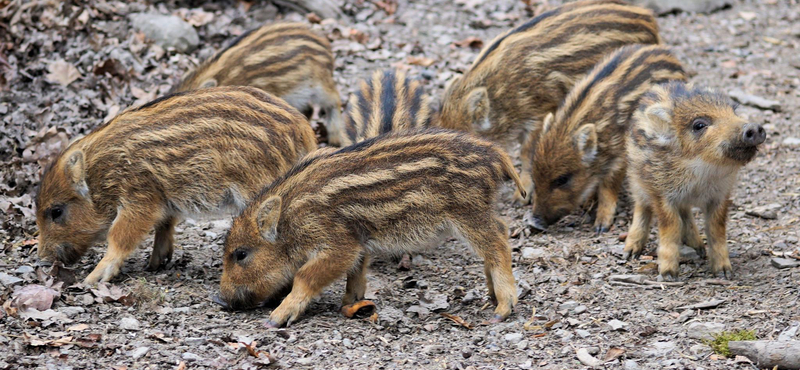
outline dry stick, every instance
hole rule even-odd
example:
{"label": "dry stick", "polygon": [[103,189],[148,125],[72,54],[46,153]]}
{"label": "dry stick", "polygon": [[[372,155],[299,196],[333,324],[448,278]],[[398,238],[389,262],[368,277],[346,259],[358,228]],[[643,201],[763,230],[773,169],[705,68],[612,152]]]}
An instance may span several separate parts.
{"label": "dry stick", "polygon": [[800,369],[800,341],[730,341],[728,344],[729,349],[732,354],[745,356],[755,363],[760,368],[770,368],[777,367],[781,369]]}

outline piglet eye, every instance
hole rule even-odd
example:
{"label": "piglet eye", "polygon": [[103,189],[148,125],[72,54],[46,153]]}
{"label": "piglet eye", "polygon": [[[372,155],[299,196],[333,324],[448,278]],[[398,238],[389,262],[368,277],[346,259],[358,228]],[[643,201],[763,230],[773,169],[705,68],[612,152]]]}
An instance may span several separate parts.
{"label": "piglet eye", "polygon": [[233,257],[234,256],[235,261],[240,262],[247,258],[248,254],[247,250],[241,248],[234,251]]}
{"label": "piglet eye", "polygon": [[571,174],[564,174],[555,179],[552,184],[554,188],[561,187],[565,186],[570,180],[571,178]]}
{"label": "piglet eye", "polygon": [[50,209],[49,214],[52,221],[59,221],[63,215],[64,211],[64,207],[60,205],[56,206],[54,206]]}
{"label": "piglet eye", "polygon": [[703,130],[710,125],[708,123],[705,119],[700,118],[693,120],[692,126],[692,130],[695,132],[699,132]]}

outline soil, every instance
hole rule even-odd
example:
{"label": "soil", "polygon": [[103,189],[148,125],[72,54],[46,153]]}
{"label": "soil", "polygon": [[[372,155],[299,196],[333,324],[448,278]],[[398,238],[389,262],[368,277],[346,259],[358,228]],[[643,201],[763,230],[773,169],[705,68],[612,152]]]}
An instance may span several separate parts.
{"label": "soil", "polygon": [[[166,92],[179,76],[243,31],[280,19],[306,21],[306,16],[276,7],[268,1],[36,1],[0,0],[0,161],[2,218],[0,268],[4,276],[0,299],[6,306],[0,313],[0,369],[103,368],[119,369],[308,367],[319,368],[521,368],[567,369],[586,368],[575,355],[581,349],[606,362],[603,368],[752,369],[745,359],[716,356],[699,337],[706,331],[752,329],[758,339],[774,339],[800,321],[800,268],[774,268],[772,258],[798,252],[798,220],[800,216],[800,153],[799,137],[800,97],[800,7],[796,0],[732,1],[732,7],[710,14],[671,14],[659,18],[662,36],[694,74],[692,81],[728,92],[736,89],[781,103],[779,112],[741,105],[739,114],[765,126],[769,138],[756,158],[740,172],[727,229],[735,277],[724,281],[708,274],[706,261],[687,254],[681,267],[681,285],[652,284],[657,274],[653,258],[627,263],[621,259],[622,241],[631,217],[629,198],[624,197],[612,231],[598,236],[592,231],[590,211],[570,216],[544,233],[532,233],[524,220],[529,207],[513,206],[510,187],[502,193],[500,208],[509,223],[520,298],[514,313],[503,324],[487,324],[493,309],[487,298],[481,260],[454,240],[414,258],[410,271],[400,271],[392,258],[377,258],[371,267],[367,297],[378,305],[377,315],[348,319],[339,314],[342,280],[324,291],[298,323],[280,330],[263,327],[271,308],[240,312],[224,312],[208,298],[219,286],[223,238],[230,220],[184,222],[178,226],[177,251],[165,271],[145,272],[151,238],[129,260],[118,278],[95,289],[78,284],[101,258],[104,248],[99,246],[71,269],[47,267],[37,260],[32,199],[43,165],[72,138],[80,137],[125,107],[142,103]],[[336,55],[336,80],[343,98],[377,68],[402,67],[423,80],[433,97],[441,97],[446,81],[467,68],[484,42],[560,1],[425,0],[396,2],[351,0],[341,5],[346,18],[313,25],[331,38]],[[145,11],[179,15],[195,23],[201,46],[189,55],[158,47],[131,28],[127,14]],[[10,306],[15,289],[34,284],[46,285],[52,274],[65,283],[52,285],[57,297],[49,312],[26,318]],[[618,282],[616,275],[642,275],[632,283]],[[656,231],[652,232],[648,255],[655,254]],[[682,307],[705,302],[711,307],[692,309]]]}

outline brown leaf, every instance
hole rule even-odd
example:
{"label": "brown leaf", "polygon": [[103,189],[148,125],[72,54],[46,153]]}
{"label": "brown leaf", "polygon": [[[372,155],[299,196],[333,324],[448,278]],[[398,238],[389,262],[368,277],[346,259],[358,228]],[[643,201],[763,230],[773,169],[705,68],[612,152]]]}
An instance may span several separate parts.
{"label": "brown leaf", "polygon": [[366,300],[361,300],[349,305],[344,306],[341,308],[341,312],[344,316],[348,318],[352,318],[357,315],[360,311],[364,310],[365,311],[360,313],[365,314],[368,316],[375,311],[376,305],[372,301]]}
{"label": "brown leaf", "polygon": [[48,287],[36,284],[30,284],[16,290],[11,294],[12,300],[11,305],[21,310],[25,310],[32,309],[40,311],[48,310],[52,305],[54,299],[60,296],[59,292]]}
{"label": "brown leaf", "polygon": [[110,287],[104,283],[99,283],[96,289],[91,289],[91,292],[97,297],[102,299],[106,302],[119,302],[127,305],[126,302],[130,294],[125,292],[119,286],[113,285]]}
{"label": "brown leaf", "polygon": [[472,329],[474,327],[470,323],[465,321],[464,319],[458,316],[452,315],[448,313],[440,313],[440,315],[468,329]]}
{"label": "brown leaf", "polygon": [[397,10],[398,5],[396,0],[385,0],[381,1],[375,1],[373,2],[378,8],[382,10],[388,15],[393,15]]}
{"label": "brown leaf", "polygon": [[48,81],[52,83],[57,83],[65,87],[82,76],[75,66],[61,59],[48,65],[48,74],[45,76]]}
{"label": "brown leaf", "polygon": [[317,24],[321,22],[322,20],[318,15],[312,12],[313,13],[310,13],[306,14],[306,18],[310,23]]}
{"label": "brown leaf", "polygon": [[623,355],[625,352],[625,350],[621,348],[613,347],[608,350],[603,359],[603,362],[608,362],[616,359]]}
{"label": "brown leaf", "polygon": [[354,29],[350,29],[349,38],[361,44],[365,44],[369,39],[369,36],[365,33],[361,31]]}
{"label": "brown leaf", "polygon": [[67,328],[67,331],[81,331],[85,330],[89,328],[89,325],[85,324],[76,324],[78,325],[69,326],[71,327]]}
{"label": "brown leaf", "polygon": [[454,46],[455,45],[459,47],[464,47],[469,46],[470,48],[474,48],[479,49],[483,47],[483,40],[477,37],[469,37],[458,42],[454,42]]}
{"label": "brown leaf", "polygon": [[430,58],[424,57],[415,56],[411,56],[407,58],[408,62],[408,63],[412,65],[416,65],[424,67],[428,67],[434,64],[435,60]]}

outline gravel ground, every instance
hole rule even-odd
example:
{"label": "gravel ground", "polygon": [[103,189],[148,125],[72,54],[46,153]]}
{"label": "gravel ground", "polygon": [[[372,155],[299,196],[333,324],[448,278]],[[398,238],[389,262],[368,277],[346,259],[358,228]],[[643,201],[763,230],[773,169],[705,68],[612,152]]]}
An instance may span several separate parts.
{"label": "gravel ground", "polygon": [[[143,103],[167,91],[180,75],[245,30],[280,19],[305,21],[306,17],[263,2],[199,1],[131,2],[91,0],[25,2],[0,0],[0,176],[0,205],[2,209],[0,295],[0,369],[39,368],[111,368],[115,369],[308,367],[321,368],[584,368],[575,355],[581,348],[607,362],[605,368],[746,369],[754,365],[714,355],[701,338],[711,331],[753,329],[760,340],[794,336],[790,328],[800,325],[800,267],[777,269],[774,258],[786,254],[800,255],[797,226],[800,213],[800,129],[794,122],[800,113],[800,61],[800,7],[796,0],[734,1],[732,7],[710,14],[672,14],[659,18],[662,34],[694,75],[693,81],[729,92],[737,90],[780,103],[771,110],[742,104],[739,114],[766,126],[768,139],[759,155],[741,172],[727,231],[736,278],[728,282],[708,275],[705,262],[686,252],[679,285],[652,285],[657,269],[652,259],[626,263],[619,258],[631,213],[629,199],[624,197],[613,230],[598,237],[591,230],[591,212],[570,216],[545,233],[532,234],[523,221],[527,208],[511,205],[512,189],[505,189],[500,207],[511,228],[514,263],[521,299],[513,314],[505,323],[490,325],[481,261],[462,245],[452,241],[414,258],[411,271],[398,271],[394,260],[379,257],[371,267],[367,295],[380,309],[374,317],[347,320],[337,312],[344,282],[332,285],[311,305],[303,319],[284,330],[265,329],[262,324],[270,309],[234,313],[222,311],[207,298],[217,290],[221,271],[222,242],[229,220],[184,222],[178,226],[176,256],[165,271],[144,273],[148,250],[137,251],[114,282],[92,289],[73,282],[86,276],[102,255],[100,246],[71,270],[38,265],[32,199],[42,165],[71,139],[86,133],[125,107]],[[428,90],[438,100],[447,80],[464,70],[476,56],[482,43],[561,1],[540,2],[463,0],[400,1],[394,13],[390,2],[349,0],[342,6],[346,19],[313,25],[332,40],[336,56],[336,80],[343,98],[376,68],[402,67],[424,80]],[[141,12],[173,13],[193,23],[201,44],[193,52],[161,47],[132,29],[128,15]],[[14,312],[14,290],[36,289],[41,311]],[[446,318],[442,313],[462,318],[465,326]],[[655,232],[649,245],[652,256],[656,245]],[[616,275],[638,275],[624,282]],[[706,308],[683,307],[706,302]],[[64,282],[52,284],[51,275]]]}

